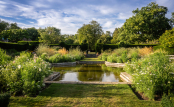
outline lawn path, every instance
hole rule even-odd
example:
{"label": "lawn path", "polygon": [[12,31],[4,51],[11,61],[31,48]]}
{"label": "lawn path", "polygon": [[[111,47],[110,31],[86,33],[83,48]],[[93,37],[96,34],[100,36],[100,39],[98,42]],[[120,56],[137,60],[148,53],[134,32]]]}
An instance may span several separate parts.
{"label": "lawn path", "polygon": [[48,88],[43,91],[36,97],[11,97],[9,107],[48,107],[52,106],[56,107],[60,106],[77,107],[160,107],[160,102],[158,101],[149,101],[139,100],[136,96],[132,91],[129,86],[125,84],[105,85],[88,85],[70,84],[51,84]]}

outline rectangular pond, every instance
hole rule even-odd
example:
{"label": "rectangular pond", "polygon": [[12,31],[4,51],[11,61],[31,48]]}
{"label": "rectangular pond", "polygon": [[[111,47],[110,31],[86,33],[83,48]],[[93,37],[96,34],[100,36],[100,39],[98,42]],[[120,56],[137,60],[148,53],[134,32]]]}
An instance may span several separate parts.
{"label": "rectangular pond", "polygon": [[121,78],[120,77],[120,73],[123,72],[123,68],[110,67],[108,67],[104,64],[77,64],[79,65],[68,67],[53,67],[53,70],[59,72],[60,72],[61,76],[55,80],[53,81],[93,81],[98,82],[96,81],[105,82],[122,82]]}

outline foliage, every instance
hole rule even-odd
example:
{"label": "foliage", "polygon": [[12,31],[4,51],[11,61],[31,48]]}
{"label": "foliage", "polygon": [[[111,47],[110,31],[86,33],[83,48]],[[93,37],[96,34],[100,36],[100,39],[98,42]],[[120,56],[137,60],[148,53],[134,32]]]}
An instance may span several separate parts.
{"label": "foliage", "polygon": [[0,20],[0,34],[3,30],[16,29],[20,29],[20,27],[16,24],[18,23],[10,23],[5,21],[1,21],[1,18]]}
{"label": "foliage", "polygon": [[48,76],[51,72],[50,67],[51,67],[49,63],[44,61],[40,58],[35,55],[33,58],[30,53],[22,52],[22,53],[7,65],[6,68],[2,69],[1,70],[1,74],[2,74],[4,78],[3,78],[6,83],[7,84],[3,84],[7,89],[8,90],[14,95],[18,95],[23,93],[25,95],[32,96],[38,94],[41,89],[41,88],[45,86],[45,84],[43,84],[43,81],[44,77]]}
{"label": "foliage", "polygon": [[91,21],[90,24],[85,24],[80,28],[79,28],[77,32],[78,34],[78,39],[81,44],[83,40],[86,39],[88,44],[89,44],[90,49],[92,49],[92,51],[95,47],[95,45],[97,41],[100,37],[102,34],[103,33],[102,28],[98,22],[96,21]]}
{"label": "foliage", "polygon": [[0,19],[0,33],[4,30],[8,29],[9,23],[4,21],[1,21]]}
{"label": "foliage", "polygon": [[101,43],[96,43],[95,46],[95,51],[99,53],[101,53],[101,52],[103,48],[103,44]]}
{"label": "foliage", "polygon": [[64,47],[66,47],[66,43],[65,42],[61,42],[60,41],[59,46]]}
{"label": "foliage", "polygon": [[68,53],[68,51],[64,48],[60,49],[58,51],[59,54],[64,55]]}
{"label": "foliage", "polygon": [[37,41],[39,39],[37,38],[41,36],[40,35],[37,29],[33,27],[31,28],[26,28],[26,30],[28,34],[28,38],[34,41]]}
{"label": "foliage", "polygon": [[140,56],[144,56],[149,54],[153,52],[153,48],[151,47],[148,48],[147,47],[139,49],[139,54]]}
{"label": "foliage", "polygon": [[173,107],[174,105],[174,100],[170,98],[173,96],[169,95],[163,94],[161,102],[162,107]]}
{"label": "foliage", "polygon": [[68,52],[65,48],[59,49],[57,52],[55,49],[51,48],[47,45],[43,44],[40,44],[37,50],[36,51],[37,55],[41,56],[42,59],[51,63],[56,63],[67,62],[71,62],[78,61],[84,58],[84,54],[83,53],[80,49],[79,47],[74,48],[70,48]]}
{"label": "foliage", "polygon": [[123,26],[119,31],[118,38],[117,37],[118,42],[123,42],[123,41],[127,43],[128,44],[138,42],[138,43],[143,42],[145,42],[148,38],[148,40],[152,40],[157,39],[164,33],[166,29],[170,29],[171,27],[169,24],[169,19],[165,17],[165,13],[166,15],[168,10],[167,7],[161,6],[157,6],[159,5],[154,2],[153,2],[149,4],[145,7],[142,7],[140,11],[137,7],[137,9],[133,11],[134,15],[128,19],[126,21]]}
{"label": "foliage", "polygon": [[[4,69],[3,68],[10,62],[11,57],[7,55],[6,56],[6,51],[4,51],[4,50],[0,48],[0,69]],[[1,75],[0,76],[0,91],[6,90],[5,89],[5,88],[3,84],[5,84],[4,77],[5,76]],[[0,74],[1,74],[1,70],[0,70]]]}
{"label": "foliage", "polygon": [[46,44],[41,43],[41,45],[40,43],[37,49],[36,47],[36,54],[39,56],[43,54],[44,53],[45,53],[49,56],[51,56],[55,54],[56,52],[56,50],[52,48],[51,48]]}
{"label": "foliage", "polygon": [[174,47],[174,28],[170,30],[166,30],[165,33],[163,33],[161,37],[160,36],[159,41],[162,47],[163,45],[164,48],[169,47]]}
{"label": "foliage", "polygon": [[6,54],[6,50],[5,52],[4,50],[0,48],[0,68],[4,65],[6,65],[11,58],[10,56]]}
{"label": "foliage", "polygon": [[158,46],[154,46],[153,49],[153,51],[160,49],[167,52],[167,54],[172,55],[174,55],[174,48],[170,48],[168,47],[164,48],[163,46],[159,45]]}
{"label": "foliage", "polygon": [[124,68],[125,71],[131,74],[132,74],[133,79],[133,83],[136,88],[137,91],[142,92],[143,92],[145,96],[146,96],[150,99],[154,99],[154,96],[157,95],[161,95],[164,93],[169,94],[167,93],[172,93],[172,91],[174,88],[174,80],[171,72],[173,71],[173,66],[170,62],[169,58],[165,53],[161,51],[158,51],[148,55],[146,57],[139,60],[130,64],[126,64],[126,65]]}
{"label": "foliage", "polygon": [[39,35],[40,33],[39,41],[46,43],[55,44],[56,43],[60,43],[61,41],[60,42],[61,38],[61,33],[60,32],[61,30],[54,27],[47,27],[44,29],[40,29],[42,28],[38,29]]}
{"label": "foliage", "polygon": [[24,38],[28,38],[28,32],[24,29],[11,29],[9,30],[3,30],[1,33],[2,38],[7,39],[7,37],[9,41],[14,42],[20,41]]}
{"label": "foliage", "polygon": [[114,44],[118,43],[118,39],[117,41],[119,34],[119,29],[121,28],[115,28],[115,29],[112,36],[113,38],[111,41],[112,44]]}
{"label": "foliage", "polygon": [[[104,44],[110,44],[111,42],[112,37],[111,36],[111,32],[110,31],[106,31],[105,35],[104,33],[103,33],[99,40],[102,40],[100,41]],[[98,43],[98,42],[97,41],[97,43]]]}
{"label": "foliage", "polygon": [[2,107],[7,107],[10,101],[10,94],[8,93],[4,93],[0,94],[0,103]]}

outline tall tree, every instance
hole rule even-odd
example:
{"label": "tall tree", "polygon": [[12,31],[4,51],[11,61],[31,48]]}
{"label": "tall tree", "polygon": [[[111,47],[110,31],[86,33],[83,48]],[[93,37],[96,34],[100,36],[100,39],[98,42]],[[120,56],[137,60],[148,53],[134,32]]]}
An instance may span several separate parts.
{"label": "tall tree", "polygon": [[115,29],[112,36],[113,38],[111,41],[112,44],[116,44],[118,42],[117,38],[118,39],[119,32],[118,29],[120,28],[115,28]]}
{"label": "tall tree", "polygon": [[39,40],[40,41],[47,43],[52,43],[50,44],[59,43],[61,40],[61,33],[60,32],[61,30],[54,27],[46,27],[45,29],[41,29],[41,27],[38,31],[40,35]]}
{"label": "tall tree", "polygon": [[110,44],[111,42],[112,36],[111,38],[112,33],[110,31],[106,31],[105,35],[104,32],[100,38],[101,42],[105,44]]}
{"label": "tall tree", "polygon": [[27,31],[29,36],[27,37],[29,38],[34,41],[34,40],[38,40],[38,37],[40,37],[40,35],[37,29],[33,27],[31,28],[26,28],[26,32]]}
{"label": "tall tree", "polygon": [[16,21],[15,23],[11,23],[9,27],[9,29],[19,29],[21,28],[17,25]]}
{"label": "tall tree", "polygon": [[82,43],[82,41],[86,39],[89,44],[89,46],[92,50],[95,49],[95,44],[102,34],[103,32],[102,28],[98,22],[93,20],[89,23],[91,24],[85,24],[80,28],[79,28],[77,32],[78,34],[78,38],[80,43]]}
{"label": "tall tree", "polygon": [[9,26],[9,23],[4,21],[3,20],[2,22],[0,18],[0,33],[4,30],[7,30]]}
{"label": "tall tree", "polygon": [[140,42],[144,42],[148,39],[149,40],[158,39],[167,29],[171,29],[171,27],[169,23],[170,21],[169,19],[165,17],[165,13],[166,15],[168,10],[167,7],[161,6],[157,6],[159,5],[154,2],[153,2],[149,4],[145,7],[142,7],[140,11],[137,7],[137,9],[133,11],[134,14],[135,15],[126,20],[126,21],[123,26],[124,31],[123,31],[126,36],[123,38],[127,39],[127,42],[133,42],[137,41]]}

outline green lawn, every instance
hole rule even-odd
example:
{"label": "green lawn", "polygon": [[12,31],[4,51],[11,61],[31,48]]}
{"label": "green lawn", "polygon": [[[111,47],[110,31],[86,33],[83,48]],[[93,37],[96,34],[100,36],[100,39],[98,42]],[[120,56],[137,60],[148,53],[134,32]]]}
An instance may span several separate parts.
{"label": "green lawn", "polygon": [[129,86],[125,84],[109,85],[89,85],[69,84],[51,84],[48,88],[43,91],[36,97],[11,97],[9,106],[12,107],[40,107],[45,106],[43,107],[51,106],[58,107],[56,106],[77,107],[160,107],[160,102],[158,101],[149,101],[139,100],[136,96],[132,91]]}
{"label": "green lawn", "polygon": [[79,61],[103,61],[97,58],[85,58],[82,60]]}

